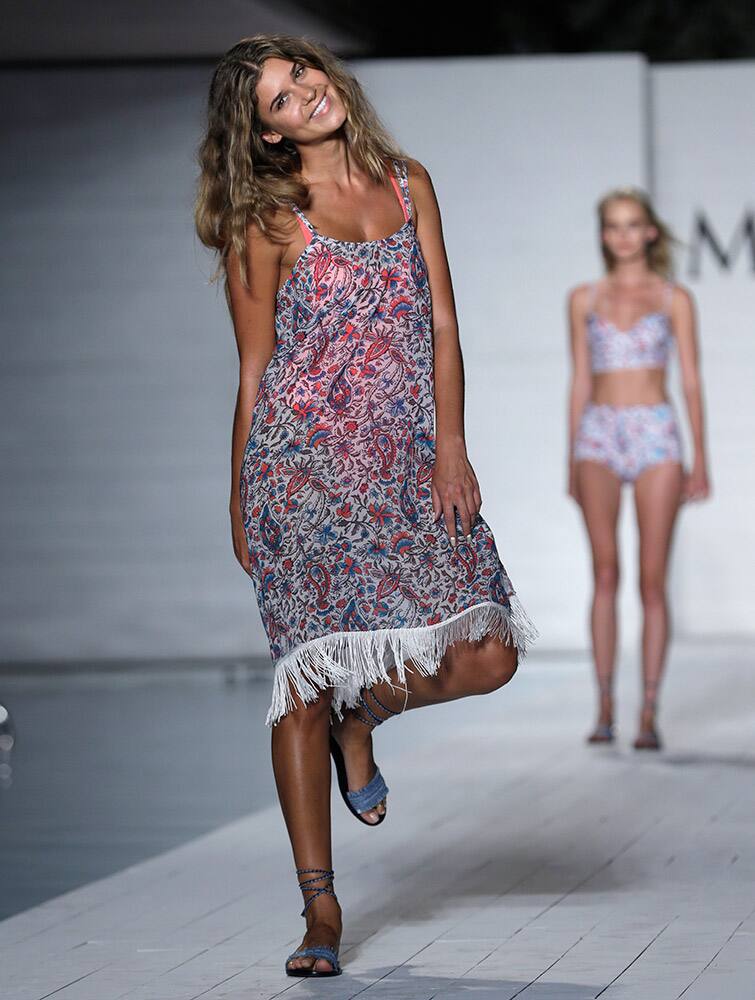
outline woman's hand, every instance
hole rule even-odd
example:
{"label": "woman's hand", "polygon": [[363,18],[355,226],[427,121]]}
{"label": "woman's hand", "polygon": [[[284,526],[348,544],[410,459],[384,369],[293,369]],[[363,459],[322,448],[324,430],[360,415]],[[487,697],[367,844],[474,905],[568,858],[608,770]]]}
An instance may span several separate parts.
{"label": "woman's hand", "polygon": [[452,443],[438,442],[436,449],[436,458],[431,482],[434,522],[443,516],[453,547],[457,545],[455,511],[459,513],[463,535],[470,541],[472,528],[477,518],[482,502],[478,481],[468,460],[464,443],[460,441]]}
{"label": "woman's hand", "polygon": [[230,510],[232,537],[234,552],[237,559],[244,571],[251,577],[251,562],[241,510],[240,497],[235,497],[231,499]]}
{"label": "woman's hand", "polygon": [[705,461],[701,459],[696,459],[691,470],[684,478],[682,498],[684,502],[692,502],[707,499],[710,494],[710,485]]}

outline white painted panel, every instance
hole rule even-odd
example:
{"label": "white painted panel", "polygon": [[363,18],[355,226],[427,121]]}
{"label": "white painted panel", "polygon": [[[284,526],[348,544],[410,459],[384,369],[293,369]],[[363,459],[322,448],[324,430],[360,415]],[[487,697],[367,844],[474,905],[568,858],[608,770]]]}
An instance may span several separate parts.
{"label": "white painted panel", "polygon": [[[653,67],[652,79],[655,168],[659,209],[684,243],[679,254],[679,279],[692,291],[697,302],[713,488],[712,500],[684,513],[677,542],[674,577],[674,596],[678,631],[688,635],[754,634],[755,580],[749,568],[755,548],[755,445],[755,188],[755,118],[752,112],[752,97],[755,92],[755,61],[721,64]],[[700,239],[699,226],[703,222],[728,260],[721,260],[710,239]]]}

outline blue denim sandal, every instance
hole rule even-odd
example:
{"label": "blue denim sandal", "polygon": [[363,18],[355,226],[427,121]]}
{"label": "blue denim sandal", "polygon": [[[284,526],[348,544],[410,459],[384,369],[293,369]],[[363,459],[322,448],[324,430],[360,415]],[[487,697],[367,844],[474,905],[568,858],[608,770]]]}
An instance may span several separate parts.
{"label": "blue denim sandal", "polygon": [[[327,945],[315,945],[298,949],[288,956],[285,965],[285,971],[288,976],[297,977],[333,977],[341,974],[342,970],[339,963],[337,950]],[[307,909],[316,898],[323,894],[336,895],[331,888],[335,873],[331,870],[317,869],[296,869],[297,876],[305,875],[314,876],[299,882],[302,892],[312,894],[306,900],[301,916],[305,916]],[[308,967],[289,968],[288,964],[292,959],[301,957],[312,957],[316,960]],[[322,959],[330,963],[332,967],[331,971],[319,971],[315,969],[317,959]],[[322,881],[328,884],[319,886],[314,884]]]}
{"label": "blue denim sandal", "polygon": [[[378,826],[385,818],[386,813],[378,814],[378,820],[373,823],[359,815],[372,809],[386,797],[389,791],[380,771],[377,767],[374,776],[367,785],[355,791],[349,791],[344,757],[340,747],[331,734],[330,741],[330,748],[335,764],[340,793],[349,811],[364,824],[370,826]],[[359,710],[355,710],[355,717],[370,728],[374,728],[383,723],[389,717],[402,714],[390,709],[382,703],[372,691],[365,689],[365,693],[369,694],[374,703],[388,715],[383,719],[369,707],[363,693],[359,699]],[[369,719],[364,718],[359,711],[364,709]]]}

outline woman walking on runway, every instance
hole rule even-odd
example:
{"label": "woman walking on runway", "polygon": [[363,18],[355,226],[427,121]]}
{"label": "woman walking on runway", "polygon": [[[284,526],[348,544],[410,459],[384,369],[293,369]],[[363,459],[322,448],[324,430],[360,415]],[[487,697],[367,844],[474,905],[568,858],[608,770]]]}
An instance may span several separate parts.
{"label": "woman walking on runway", "polygon": [[372,729],[405,710],[495,690],[510,679],[533,631],[499,559],[492,533],[480,515],[481,493],[466,454],[463,424],[463,375],[452,289],[434,189],[423,165],[405,157],[385,131],[357,82],[327,49],[302,38],[257,36],[240,41],[221,60],[212,80],[196,217],[200,238],[221,255],[241,368],[232,443],[230,516],[235,556],[252,579],[275,666],[270,724],[275,780],[305,901],[306,934],[284,968],[289,975],[337,975],[342,916],[333,887],[330,826],[330,756],[334,757],[342,796],[351,814],[369,826],[385,820],[387,788],[372,755]]}
{"label": "woman walking on runway", "polygon": [[[671,236],[642,191],[626,187],[608,193],[597,206],[606,273],[602,280],[574,288],[568,295],[572,365],[569,418],[569,493],[581,506],[592,551],[594,590],[591,613],[592,644],[599,699],[598,722],[587,741],[600,744],[613,741],[613,683],[617,633],[616,600],[619,564],[616,535],[622,483],[633,483],[640,542],[640,591],[643,608],[642,653],[643,698],[635,749],[660,749],[661,743],[656,724],[658,697],[669,636],[666,578],[672,535],[680,503],[709,496],[694,300],[689,290],[671,281]],[[673,341],[677,344],[684,395],[695,449],[691,470],[684,474],[680,435],[673,408],[665,392],[665,371]]]}

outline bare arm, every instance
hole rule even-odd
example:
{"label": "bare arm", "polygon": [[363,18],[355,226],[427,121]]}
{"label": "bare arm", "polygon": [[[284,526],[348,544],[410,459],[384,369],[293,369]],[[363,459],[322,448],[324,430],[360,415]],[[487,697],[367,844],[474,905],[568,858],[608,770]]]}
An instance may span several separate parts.
{"label": "bare arm", "polygon": [[581,415],[591,395],[591,369],[586,327],[586,315],[588,286],[582,285],[572,290],[569,295],[567,304],[571,363],[571,374],[569,390],[568,419],[568,463],[569,467],[568,486],[569,495],[578,500],[574,470],[573,447]]}
{"label": "bare arm", "polygon": [[436,427],[436,458],[432,482],[433,509],[436,521],[443,514],[452,544],[456,544],[455,507],[459,514],[464,535],[469,536],[482,502],[478,482],[467,457],[464,430],[464,374],[451,276],[444,244],[440,212],[430,176],[422,164],[415,160],[409,160],[410,189],[416,207],[418,239],[427,268],[432,305],[434,359],[434,383]]}
{"label": "bare arm", "polygon": [[275,350],[275,303],[280,271],[280,262],[285,248],[270,241],[254,226],[250,226],[247,233],[248,277],[249,288],[244,287],[240,277],[237,257],[232,251],[228,260],[228,285],[234,330],[239,358],[239,383],[232,432],[230,510],[234,551],[243,569],[249,574],[250,565],[241,509],[240,480],[242,461],[251,426],[251,417],[262,375]]}
{"label": "bare arm", "polygon": [[684,491],[685,499],[691,500],[702,499],[709,495],[710,487],[708,475],[704,427],[704,412],[702,386],[700,372],[698,340],[696,330],[697,325],[693,297],[686,288],[676,286],[671,307],[672,326],[676,340],[681,372],[682,386],[693,440],[694,456],[692,468],[686,479]]}

